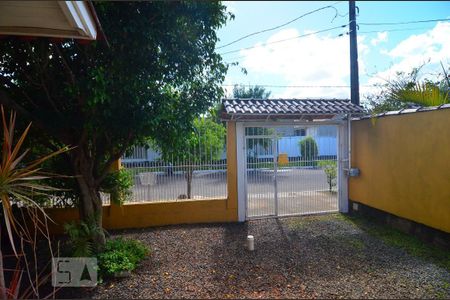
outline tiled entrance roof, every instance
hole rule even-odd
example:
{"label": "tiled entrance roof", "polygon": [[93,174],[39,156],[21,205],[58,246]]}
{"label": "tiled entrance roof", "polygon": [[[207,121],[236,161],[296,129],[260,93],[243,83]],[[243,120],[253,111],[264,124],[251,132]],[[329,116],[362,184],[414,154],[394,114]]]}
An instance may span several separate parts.
{"label": "tiled entrance roof", "polygon": [[368,115],[360,116],[356,118],[353,118],[353,120],[358,120],[372,118],[377,118],[387,116],[392,116],[408,114],[415,113],[431,111],[436,110],[446,109],[450,109],[450,104],[444,104],[437,106],[425,107],[421,107],[421,106],[410,108],[406,108],[394,111],[389,111],[373,115]]}
{"label": "tiled entrance roof", "polygon": [[363,108],[352,103],[348,100],[330,99],[246,99],[238,99],[223,99],[224,113],[229,117],[235,115],[254,116],[252,117],[263,116],[274,116],[283,117],[305,115],[320,115],[353,114],[363,114],[364,112]]}

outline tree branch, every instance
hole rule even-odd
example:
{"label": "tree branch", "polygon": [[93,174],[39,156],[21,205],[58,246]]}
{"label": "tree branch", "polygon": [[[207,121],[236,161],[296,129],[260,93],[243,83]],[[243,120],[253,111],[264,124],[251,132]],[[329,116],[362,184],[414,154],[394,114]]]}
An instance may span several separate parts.
{"label": "tree branch", "polygon": [[62,52],[56,44],[54,44],[54,47],[64,66],[67,74],[68,74],[72,85],[75,85],[76,81],[75,80],[75,76],[72,71],[69,65]]}
{"label": "tree branch", "polygon": [[48,89],[44,82],[43,78],[42,77],[42,72],[40,75],[41,86],[45,93],[47,97],[47,99],[51,106],[55,111],[56,112],[61,116],[61,114],[54,101],[53,101]]}
{"label": "tree branch", "polygon": [[120,149],[116,152],[111,154],[109,158],[106,162],[103,168],[103,169],[96,180],[96,184],[99,185],[108,174],[111,166],[113,162],[119,159],[125,152],[128,147],[133,135],[130,133]]}
{"label": "tree branch", "polygon": [[66,139],[66,135],[62,131],[58,131],[56,126],[48,126],[44,123],[34,114],[30,112],[20,105],[10,97],[8,93],[1,89],[0,90],[0,104],[2,104],[9,108],[14,110],[26,118],[33,122],[37,126],[43,130],[48,132],[61,140],[65,143],[69,145],[71,142]]}

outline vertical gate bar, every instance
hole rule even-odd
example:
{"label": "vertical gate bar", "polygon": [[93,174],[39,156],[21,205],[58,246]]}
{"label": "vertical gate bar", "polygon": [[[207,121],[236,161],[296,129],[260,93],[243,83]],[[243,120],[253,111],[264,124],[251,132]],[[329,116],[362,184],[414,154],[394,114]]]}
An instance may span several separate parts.
{"label": "vertical gate bar", "polygon": [[[239,216],[239,221],[244,221],[248,219],[248,211],[249,209],[247,201],[247,167],[248,169],[247,163],[247,159],[245,133],[245,127],[238,123],[236,125],[239,129],[236,133],[236,137],[238,140],[237,147],[238,171],[239,169],[238,175],[238,179],[240,175],[240,179],[238,181]],[[225,166],[227,170],[228,175],[228,168],[229,167]],[[240,160],[242,156],[243,160],[241,162]],[[242,166],[245,168],[242,171]]]}
{"label": "vertical gate bar", "polygon": [[252,215],[250,202],[252,201],[250,194],[251,189],[250,189],[248,172],[251,167],[248,157],[249,146],[250,140],[248,137],[245,137],[245,146],[246,158],[246,162],[245,162],[247,166],[246,171],[246,192],[248,212],[247,214],[251,216]]}
{"label": "vertical gate bar", "polygon": [[277,178],[278,160],[278,143],[276,135],[276,131],[275,130],[275,135],[272,139],[272,143],[273,145],[272,149],[274,161],[274,191],[275,211],[275,215],[278,216],[278,182]]}

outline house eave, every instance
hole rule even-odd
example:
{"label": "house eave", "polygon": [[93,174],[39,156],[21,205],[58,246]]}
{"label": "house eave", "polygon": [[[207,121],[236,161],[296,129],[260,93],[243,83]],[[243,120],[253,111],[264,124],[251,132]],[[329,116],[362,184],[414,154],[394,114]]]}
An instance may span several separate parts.
{"label": "house eave", "polygon": [[89,40],[96,40],[99,34],[99,23],[94,11],[91,3],[87,1],[0,1],[0,35],[11,36],[45,37],[66,38]]}
{"label": "house eave", "polygon": [[290,114],[269,114],[265,113],[259,114],[242,114],[238,113],[230,114],[224,113],[221,118],[223,121],[238,120],[242,121],[247,120],[278,120],[282,119],[287,120],[303,120],[307,121],[322,120],[331,120],[339,116],[346,115],[356,116],[354,117],[364,115],[361,113],[343,112],[341,113],[337,113],[315,114],[300,114],[296,113]]}

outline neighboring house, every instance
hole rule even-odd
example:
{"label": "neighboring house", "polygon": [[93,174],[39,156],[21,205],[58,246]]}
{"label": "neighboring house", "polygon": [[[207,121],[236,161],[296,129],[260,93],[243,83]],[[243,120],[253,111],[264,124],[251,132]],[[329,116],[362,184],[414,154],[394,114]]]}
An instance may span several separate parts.
{"label": "neighboring house", "polygon": [[[157,150],[147,147],[140,146],[136,146],[132,148],[132,153],[129,155],[124,155],[121,159],[123,163],[128,164],[149,164],[160,161],[161,157],[161,155]],[[222,153],[221,158],[222,160],[226,159],[226,153],[225,148]]]}
{"label": "neighboring house", "polygon": [[[287,153],[289,157],[301,157],[300,153],[299,142],[307,136],[310,136],[314,138],[318,146],[319,156],[333,156],[337,155],[337,129],[335,126],[327,125],[318,127],[314,126],[285,127],[277,129],[277,135],[281,136],[278,140],[278,153]],[[154,149],[140,146],[137,146],[133,148],[131,155],[122,157],[122,162],[127,163],[150,163],[158,161],[162,156]],[[267,158],[273,156],[273,147],[257,145],[253,154],[258,158]],[[226,153],[224,149],[221,159],[226,159]]]}
{"label": "neighboring house", "polygon": [[156,150],[149,148],[141,146],[136,146],[132,148],[132,152],[131,154],[127,156],[127,155],[122,156],[121,160],[125,163],[139,163],[150,162],[154,162],[159,160],[161,156]]}
{"label": "neighboring house", "polygon": [[[323,125],[319,127],[315,126],[305,126],[291,127],[293,126],[277,128],[278,144],[278,153],[286,153],[290,157],[301,157],[299,142],[308,136],[313,137],[318,146],[318,152],[319,156],[337,156],[337,129],[335,126],[327,125]],[[249,154],[256,158],[268,158],[273,156],[274,148],[270,145],[260,144],[254,146],[254,152]]]}

